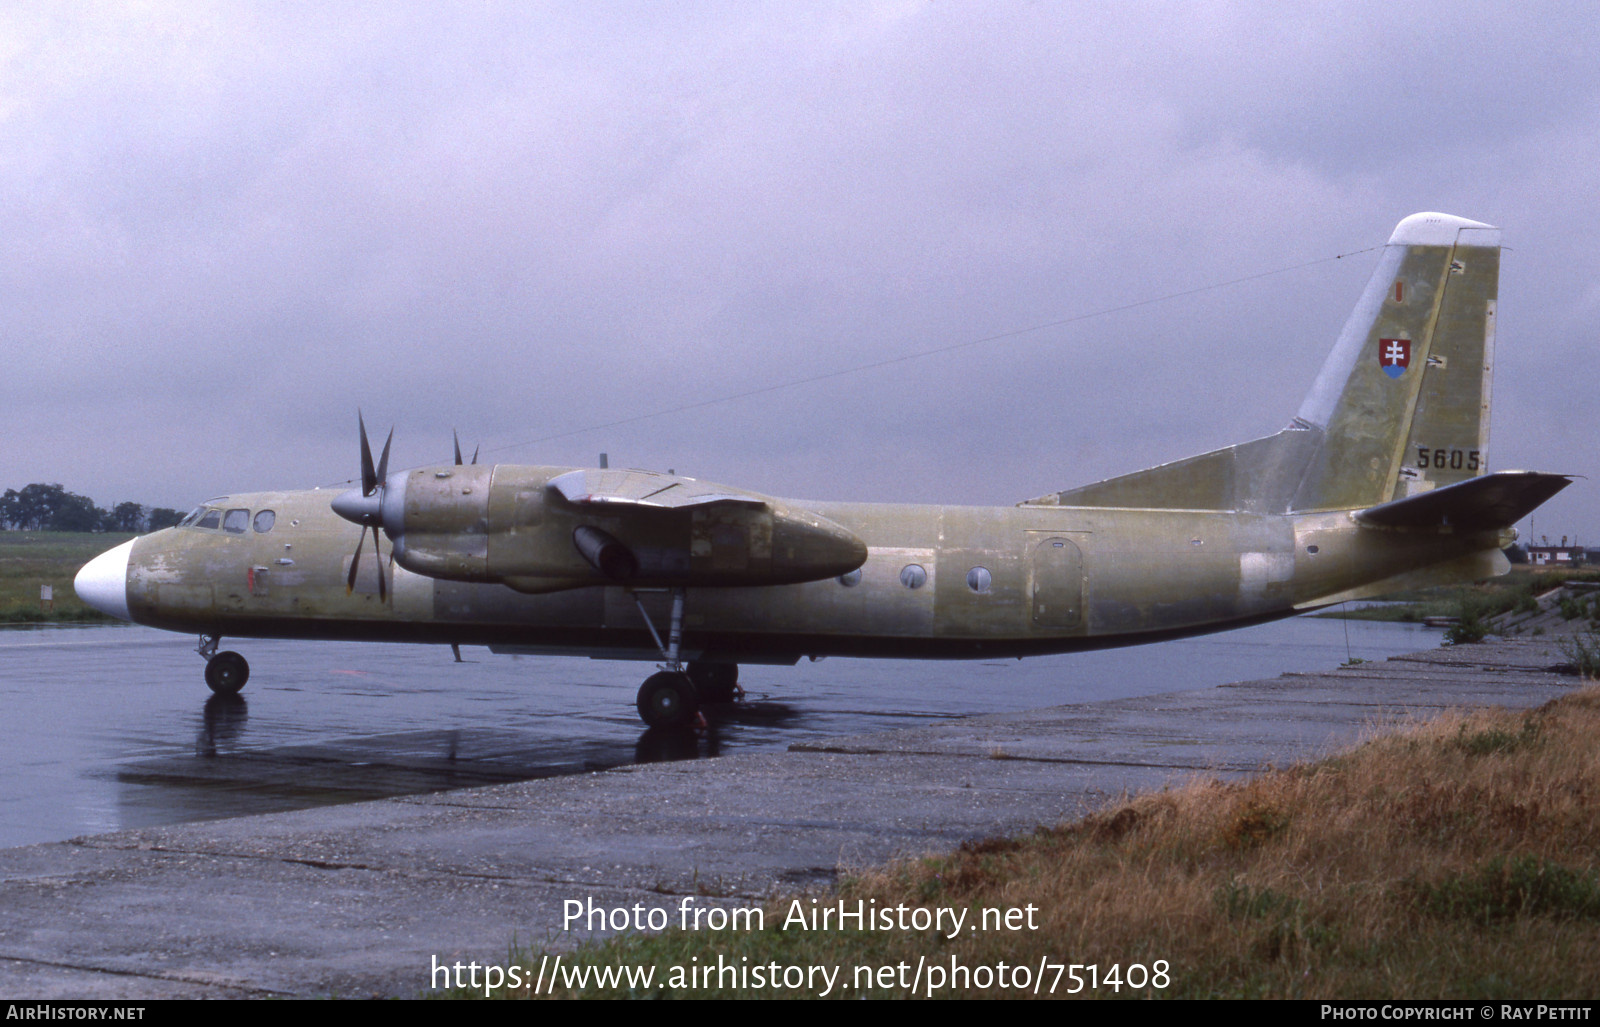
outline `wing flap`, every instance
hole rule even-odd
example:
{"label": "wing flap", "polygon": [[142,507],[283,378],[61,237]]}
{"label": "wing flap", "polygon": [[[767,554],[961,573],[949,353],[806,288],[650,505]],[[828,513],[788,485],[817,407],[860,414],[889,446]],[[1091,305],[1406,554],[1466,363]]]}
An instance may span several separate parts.
{"label": "wing flap", "polygon": [[769,505],[765,497],[691,479],[651,471],[631,470],[578,469],[560,475],[550,480],[547,486],[575,505],[614,505],[676,509],[682,509],[720,504],[730,504],[761,509]]}

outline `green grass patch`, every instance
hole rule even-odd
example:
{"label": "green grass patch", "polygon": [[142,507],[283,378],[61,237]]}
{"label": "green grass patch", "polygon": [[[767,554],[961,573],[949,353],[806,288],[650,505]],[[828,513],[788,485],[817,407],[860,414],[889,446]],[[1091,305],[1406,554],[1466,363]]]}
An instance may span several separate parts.
{"label": "green grass patch", "polygon": [[[55,622],[74,623],[121,623],[82,603],[72,588],[72,580],[85,563],[107,550],[133,537],[127,534],[0,531],[0,624],[17,624]],[[53,602],[48,609],[40,602],[41,585],[50,585],[53,591]]]}
{"label": "green grass patch", "polygon": [[1558,646],[1578,673],[1585,678],[1590,679],[1600,678],[1600,633],[1592,628],[1562,639]]}
{"label": "green grass patch", "polygon": [[1600,883],[1593,871],[1579,871],[1540,857],[1525,855],[1513,858],[1497,857],[1471,872],[1449,875],[1435,882],[1416,883],[1413,887],[1420,907],[1436,916],[1487,925],[1520,917],[1543,916],[1576,919],[1600,919]]}
{"label": "green grass patch", "polygon": [[1499,725],[1469,733],[1466,725],[1462,725],[1454,744],[1461,751],[1469,755],[1478,756],[1509,753],[1532,747],[1540,740],[1540,729],[1536,720],[1528,715],[1518,730]]}

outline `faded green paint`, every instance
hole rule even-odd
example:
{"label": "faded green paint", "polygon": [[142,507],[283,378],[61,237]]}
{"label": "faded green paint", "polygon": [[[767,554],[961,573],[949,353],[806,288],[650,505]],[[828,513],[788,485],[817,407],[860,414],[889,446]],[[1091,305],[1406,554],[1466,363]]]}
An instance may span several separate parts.
{"label": "faded green paint", "polygon": [[1083,620],[1084,581],[1082,552],[1076,542],[1055,532],[1030,532],[1030,551],[1028,589],[1031,602],[1031,624],[1036,629],[1055,630],[1076,628]]}
{"label": "faded green paint", "polygon": [[[1276,435],[1004,508],[789,501],[657,472],[500,465],[424,467],[391,478],[381,504],[386,540],[377,559],[364,554],[352,589],[345,580],[361,529],[332,512],[330,491],[260,493],[213,500],[215,509],[274,510],[272,531],[235,533],[186,525],[136,540],[128,571],[128,611],[143,624],[207,634],[443,641],[628,658],[658,655],[640,610],[664,633],[671,586],[686,589],[683,656],[737,662],[783,662],[823,655],[962,657],[1056,652],[1213,630],[1407,586],[1501,573],[1506,527],[1566,483],[1549,475],[1483,475],[1499,254],[1497,236],[1460,219],[1418,216],[1402,222],[1298,418]],[[1404,340],[1411,352],[1404,373],[1386,374],[1380,354],[1386,340]],[[622,547],[620,564],[595,555],[599,544]],[[380,598],[380,565],[393,581]]]}
{"label": "faded green paint", "polygon": [[[1327,427],[1327,440],[1314,458],[1296,502],[1297,509],[1356,509],[1390,500],[1404,442],[1423,377],[1419,372],[1427,357],[1448,271],[1452,247],[1414,247],[1407,253],[1395,280],[1401,283],[1403,301],[1386,300],[1377,320],[1368,330],[1367,348],[1373,358],[1358,360],[1350,371],[1335,418]],[[1410,369],[1398,381],[1384,374],[1377,355],[1383,338],[1411,341]]]}
{"label": "faded green paint", "polygon": [[[765,660],[817,655],[975,655],[1058,651],[1289,613],[1328,596],[1498,547],[1500,533],[1412,535],[1361,528],[1346,514],[1279,516],[1175,511],[1032,507],[983,508],[863,504],[815,504],[814,514],[855,532],[868,546],[859,583],[848,586],[835,577],[791,586],[689,589],[686,651]],[[546,594],[522,595],[501,585],[432,579],[396,566],[389,601],[378,600],[374,567],[370,581],[347,593],[343,571],[360,530],[327,510],[327,492],[234,495],[222,503],[277,511],[277,526],[267,534],[232,535],[190,527],[170,529],[137,540],[130,566],[130,609],[139,622],[197,633],[432,640],[527,646],[600,653],[614,646],[644,655],[655,652],[629,590],[618,586],[590,586]],[[642,593],[653,619],[664,625],[667,601],[660,591]],[[988,592],[974,592],[965,581],[974,566],[990,572]],[[915,563],[928,577],[916,590],[902,585],[901,572]],[[270,587],[251,591],[252,568],[270,567]]]}

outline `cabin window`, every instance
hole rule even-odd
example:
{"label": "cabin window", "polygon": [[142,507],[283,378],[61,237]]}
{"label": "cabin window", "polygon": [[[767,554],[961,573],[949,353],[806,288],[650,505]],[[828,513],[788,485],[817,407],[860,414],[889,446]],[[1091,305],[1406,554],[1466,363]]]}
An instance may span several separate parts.
{"label": "cabin window", "polygon": [[204,515],[198,522],[196,526],[200,528],[215,529],[220,526],[222,514],[219,510],[212,509],[205,511]]}
{"label": "cabin window", "polygon": [[974,593],[985,594],[990,592],[992,584],[992,574],[986,567],[977,566],[968,571],[966,578],[966,584]]}
{"label": "cabin window", "polygon": [[275,512],[269,509],[258,512],[253,521],[253,527],[256,533],[266,533],[273,529],[275,522]]}
{"label": "cabin window", "polygon": [[249,511],[245,509],[232,509],[227,511],[223,521],[223,530],[232,533],[241,534],[245,532],[249,523]]}
{"label": "cabin window", "polygon": [[846,588],[853,587],[859,584],[862,579],[862,570],[858,568],[845,574],[838,576],[837,581]]}
{"label": "cabin window", "polygon": [[904,567],[900,574],[900,581],[904,587],[914,590],[922,587],[927,582],[927,571],[919,564],[909,564]]}

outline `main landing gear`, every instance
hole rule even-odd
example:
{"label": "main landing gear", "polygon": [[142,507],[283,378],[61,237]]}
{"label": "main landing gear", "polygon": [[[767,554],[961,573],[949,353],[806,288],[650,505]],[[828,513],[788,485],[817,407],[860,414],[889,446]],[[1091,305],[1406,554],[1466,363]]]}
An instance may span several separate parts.
{"label": "main landing gear", "polygon": [[220,636],[202,634],[196,652],[206,660],[205,679],[210,690],[219,695],[235,695],[243,688],[249,678],[249,665],[243,656],[233,651],[217,652]]}
{"label": "main landing gear", "polygon": [[636,706],[640,716],[649,727],[677,727],[689,725],[699,713],[699,698],[687,674],[681,671],[663,669],[647,678],[638,692]]}
{"label": "main landing gear", "polygon": [[685,590],[681,587],[672,589],[672,603],[668,640],[664,644],[638,596],[633,597],[664,661],[657,672],[644,681],[637,695],[636,706],[641,718],[652,728],[684,727],[700,719],[700,704],[733,702],[743,694],[737,684],[738,666],[730,663],[682,662],[680,655],[685,597]]}

